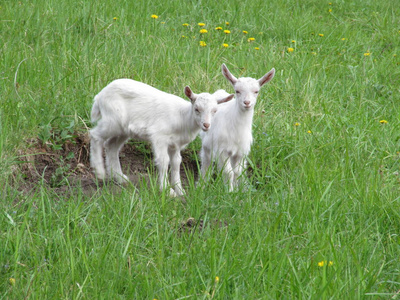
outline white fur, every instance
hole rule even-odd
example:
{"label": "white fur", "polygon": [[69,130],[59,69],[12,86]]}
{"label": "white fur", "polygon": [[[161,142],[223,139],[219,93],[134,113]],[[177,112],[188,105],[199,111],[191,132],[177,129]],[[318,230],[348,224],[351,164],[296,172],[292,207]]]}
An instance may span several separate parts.
{"label": "white fur", "polygon": [[[130,138],[148,141],[151,143],[155,161],[158,168],[161,190],[168,186],[168,178],[167,173],[169,163],[171,168],[171,195],[182,195],[183,191],[180,178],[181,149],[194,139],[200,130],[206,131],[210,129],[213,116],[217,110],[217,104],[231,100],[233,95],[218,98],[208,93],[194,94],[189,87],[185,87],[185,94],[190,98],[191,102],[185,100],[177,96],[163,92],[146,84],[129,79],[117,79],[105,87],[99,94],[95,96],[91,114],[92,122],[98,121],[97,126],[90,131],[91,141],[91,153],[90,157],[91,165],[99,179],[104,179],[109,176],[121,183],[129,180],[127,176],[123,174],[119,159],[119,153],[126,140]],[[103,147],[106,151],[106,169],[104,165]]]}
{"label": "white fur", "polygon": [[[234,100],[220,105],[218,110],[213,119],[213,127],[206,132],[201,133],[202,142],[201,157],[201,169],[202,177],[206,180],[206,174],[209,167],[213,160],[217,160],[219,169],[222,169],[229,182],[229,190],[232,191],[237,185],[237,180],[244,170],[246,166],[246,162],[245,157],[249,154],[253,140],[252,133],[252,124],[254,109],[259,91],[262,86],[273,78],[275,74],[274,68],[258,80],[249,77],[237,78],[230,73],[227,67],[223,63],[222,68],[222,73],[234,87],[236,96]],[[229,94],[223,90],[219,90],[213,94],[218,97],[222,97]]]}

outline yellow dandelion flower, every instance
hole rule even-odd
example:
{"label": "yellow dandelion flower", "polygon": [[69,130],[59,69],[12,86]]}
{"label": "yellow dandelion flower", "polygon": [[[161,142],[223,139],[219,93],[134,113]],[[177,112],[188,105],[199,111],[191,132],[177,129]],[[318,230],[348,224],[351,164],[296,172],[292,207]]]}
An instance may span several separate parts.
{"label": "yellow dandelion flower", "polygon": [[393,57],[397,57],[397,54],[393,54]]}
{"label": "yellow dandelion flower", "polygon": [[296,122],[294,125],[297,127],[301,125],[299,122]]}
{"label": "yellow dandelion flower", "polygon": [[113,19],[114,21],[118,20],[118,17],[114,17]]}
{"label": "yellow dandelion flower", "polygon": [[260,48],[258,47],[253,48],[256,50],[260,50]]}
{"label": "yellow dandelion flower", "polygon": [[215,30],[222,30],[222,27],[216,27]]}
{"label": "yellow dandelion flower", "polygon": [[188,38],[184,35],[180,36],[183,38]]}
{"label": "yellow dandelion flower", "polygon": [[296,43],[296,41],[295,40],[291,40],[292,43]]}
{"label": "yellow dandelion flower", "polygon": [[205,23],[198,23],[198,26],[202,27],[205,26]]}
{"label": "yellow dandelion flower", "polygon": [[225,35],[226,34],[230,34],[231,33],[230,30],[224,30]]}
{"label": "yellow dandelion flower", "polygon": [[328,264],[329,267],[333,266],[333,261],[329,261]]}
{"label": "yellow dandelion flower", "polygon": [[248,31],[244,30],[243,31],[244,34],[248,34]]}
{"label": "yellow dandelion flower", "polygon": [[313,132],[310,130],[308,130],[307,133],[311,134]]}
{"label": "yellow dandelion flower", "polygon": [[317,55],[317,53],[313,51],[310,53],[313,55]]}
{"label": "yellow dandelion flower", "polygon": [[223,45],[224,48],[228,48],[229,46],[229,44],[225,43]]}
{"label": "yellow dandelion flower", "polygon": [[150,18],[157,19],[159,18],[159,16],[154,14],[150,16],[152,17]]}
{"label": "yellow dandelion flower", "polygon": [[294,48],[290,47],[288,49],[287,47],[287,52],[290,53],[294,51]]}
{"label": "yellow dandelion flower", "polygon": [[347,39],[343,37],[343,38],[340,39],[343,41],[345,41]]}
{"label": "yellow dandelion flower", "polygon": [[200,32],[201,34],[208,33],[207,29],[201,29]]}
{"label": "yellow dandelion flower", "polygon": [[182,26],[187,27],[190,25],[188,23],[184,23],[183,25],[182,23]]}
{"label": "yellow dandelion flower", "polygon": [[256,41],[255,40],[255,38],[254,37],[250,37],[249,39],[248,37],[248,42]]}
{"label": "yellow dandelion flower", "polygon": [[11,285],[15,285],[15,281],[16,282],[15,278],[9,278],[9,284]]}
{"label": "yellow dandelion flower", "polygon": [[332,12],[332,9],[328,9],[328,12]]}
{"label": "yellow dandelion flower", "polygon": [[320,261],[319,263],[318,261],[318,266],[321,267],[323,267],[324,266],[326,262],[324,261]]}
{"label": "yellow dandelion flower", "polygon": [[217,283],[221,280],[220,279],[217,275],[215,278],[215,282]]}
{"label": "yellow dandelion flower", "polygon": [[386,120],[380,120],[379,122],[382,124],[386,124],[389,122]]}
{"label": "yellow dandelion flower", "polygon": [[371,53],[368,51],[365,53],[364,52],[364,56],[370,56]]}
{"label": "yellow dandelion flower", "polygon": [[320,37],[324,37],[324,34],[320,34],[322,33],[318,34]]}
{"label": "yellow dandelion flower", "polygon": [[207,46],[206,42],[202,41],[199,42],[199,43],[201,47],[203,47]]}
{"label": "yellow dandelion flower", "polygon": [[226,24],[227,26],[231,24],[229,22],[225,22],[225,26]]}
{"label": "yellow dandelion flower", "polygon": [[330,3],[327,4],[332,5],[331,1]]}

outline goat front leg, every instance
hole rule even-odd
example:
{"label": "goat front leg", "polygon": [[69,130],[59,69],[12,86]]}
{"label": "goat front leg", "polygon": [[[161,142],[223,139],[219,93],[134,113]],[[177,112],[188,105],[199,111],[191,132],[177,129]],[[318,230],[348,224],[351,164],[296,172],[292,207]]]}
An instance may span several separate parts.
{"label": "goat front leg", "polygon": [[[169,184],[168,183],[168,167],[169,163],[168,146],[163,144],[153,144],[153,152],[155,157],[154,160],[155,164],[157,167],[158,171],[159,183],[161,191],[167,189]],[[173,189],[169,189],[169,192],[170,196],[175,197],[176,195],[175,191]]]}
{"label": "goat front leg", "polygon": [[176,147],[171,147],[167,150],[170,158],[171,176],[171,185],[177,195],[184,195],[184,191],[182,186],[180,174],[180,167],[182,159],[180,152],[180,149]]}
{"label": "goat front leg", "polygon": [[234,155],[232,156],[231,156],[230,160],[232,168],[232,186],[233,188],[237,188],[238,184],[238,179],[241,175],[244,169],[244,165],[245,161],[243,156],[241,155]]}
{"label": "goat front leg", "polygon": [[225,183],[228,183],[229,187],[229,192],[232,192],[234,189],[234,175],[232,167],[231,162],[228,155],[227,155],[223,152],[221,152],[219,156],[218,163],[219,169],[223,171],[224,179],[225,179]]}
{"label": "goat front leg", "polygon": [[129,178],[123,174],[120,163],[119,157],[119,153],[127,138],[126,136],[116,136],[118,137],[113,137],[107,140],[105,144],[106,156],[106,161],[107,171],[110,176],[119,183],[129,182]]}
{"label": "goat front leg", "polygon": [[247,186],[251,185],[246,174],[247,164],[246,156],[244,156],[240,159],[239,163],[239,167],[238,172],[239,177],[238,180],[240,184],[245,184],[243,185]]}

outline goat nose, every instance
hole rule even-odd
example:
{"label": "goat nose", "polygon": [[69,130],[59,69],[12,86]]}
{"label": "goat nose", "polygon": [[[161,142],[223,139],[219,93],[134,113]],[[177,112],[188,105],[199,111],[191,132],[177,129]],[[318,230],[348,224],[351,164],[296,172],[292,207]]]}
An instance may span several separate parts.
{"label": "goat nose", "polygon": [[207,129],[210,127],[210,123],[203,123],[204,128],[208,128]]}
{"label": "goat nose", "polygon": [[244,103],[247,107],[248,106],[250,105],[250,101],[244,101]]}

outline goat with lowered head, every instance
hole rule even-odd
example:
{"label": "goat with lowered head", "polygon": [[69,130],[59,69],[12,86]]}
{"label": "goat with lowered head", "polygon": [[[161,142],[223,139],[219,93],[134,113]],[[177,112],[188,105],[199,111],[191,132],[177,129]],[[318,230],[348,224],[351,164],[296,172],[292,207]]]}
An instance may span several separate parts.
{"label": "goat with lowered head", "polygon": [[[105,87],[95,98],[91,113],[91,122],[97,122],[97,126],[90,131],[91,143],[90,163],[99,179],[110,177],[120,183],[130,180],[123,174],[119,159],[119,152],[127,139],[132,138],[151,142],[155,163],[158,169],[160,188],[165,189],[168,185],[168,165],[170,165],[171,176],[170,191],[170,196],[183,195],[183,190],[180,177],[181,150],[196,137],[200,130],[207,131],[211,129],[212,119],[218,108],[218,104],[231,100],[235,95],[224,95],[220,97],[207,93],[195,94],[187,85],[184,92],[191,102],[185,100],[177,96],[163,92],[146,84],[130,79],[117,79]],[[105,148],[106,163],[104,165],[103,148]]]}
{"label": "goat with lowered head", "polygon": [[[273,68],[261,78],[257,80],[249,77],[236,78],[228,69],[225,64],[222,64],[222,73],[227,80],[231,83],[235,91],[235,99],[227,103],[220,105],[213,121],[213,127],[209,130],[200,134],[202,139],[201,160],[201,174],[204,179],[212,161],[216,160],[220,170],[222,169],[229,182],[229,190],[232,192],[237,185],[238,178],[242,173],[246,166],[246,157],[250,151],[253,139],[252,134],[252,123],[256,101],[261,87],[273,79],[276,70]],[[223,97],[230,94],[223,90],[219,90],[213,94],[217,97]]]}

